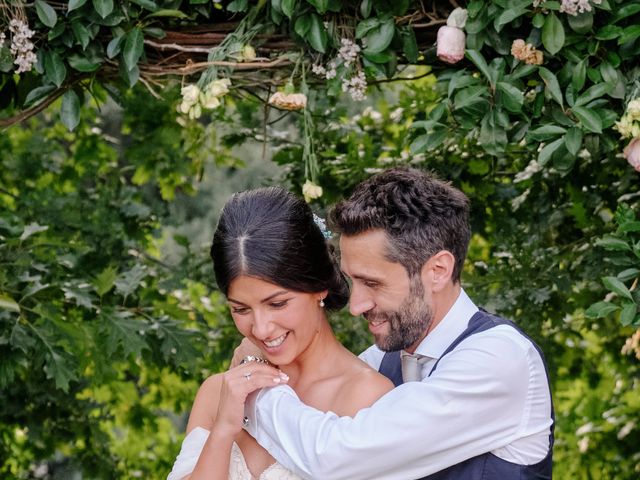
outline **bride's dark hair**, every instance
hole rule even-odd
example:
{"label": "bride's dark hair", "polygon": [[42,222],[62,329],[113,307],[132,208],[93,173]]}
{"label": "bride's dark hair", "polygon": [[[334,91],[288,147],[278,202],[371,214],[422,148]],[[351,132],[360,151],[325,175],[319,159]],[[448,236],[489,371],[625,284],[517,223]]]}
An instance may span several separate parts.
{"label": "bride's dark hair", "polygon": [[328,290],[328,296],[323,300],[327,309],[340,309],[347,304],[349,293],[347,284],[337,265],[333,252],[313,218],[313,213],[304,200],[280,187],[269,187],[251,190],[235,194],[228,200],[223,208],[210,251],[217,283],[221,291],[227,296],[230,283],[240,275],[252,276],[294,291],[312,293]]}

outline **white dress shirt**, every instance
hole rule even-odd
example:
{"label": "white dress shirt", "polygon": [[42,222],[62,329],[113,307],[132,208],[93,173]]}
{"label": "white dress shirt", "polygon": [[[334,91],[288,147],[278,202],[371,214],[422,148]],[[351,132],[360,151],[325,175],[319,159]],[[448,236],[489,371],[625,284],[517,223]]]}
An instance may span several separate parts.
{"label": "white dress shirt", "polygon": [[[370,407],[359,411],[355,417],[339,417],[331,412],[324,413],[303,404],[289,386],[280,386],[263,390],[247,404],[248,432],[281,463],[305,478],[339,480],[406,479],[423,477],[483,453],[490,452],[505,460],[520,464],[533,464],[543,459],[548,452],[551,421],[550,393],[542,359],[531,342],[509,325],[500,325],[468,337],[446,356],[432,375],[428,376],[436,361],[467,326],[477,308],[463,290],[452,308],[432,332],[421,343],[415,351],[432,358],[422,366],[423,381],[400,385],[386,394]],[[363,360],[378,370],[384,353],[373,345],[360,355]]]}

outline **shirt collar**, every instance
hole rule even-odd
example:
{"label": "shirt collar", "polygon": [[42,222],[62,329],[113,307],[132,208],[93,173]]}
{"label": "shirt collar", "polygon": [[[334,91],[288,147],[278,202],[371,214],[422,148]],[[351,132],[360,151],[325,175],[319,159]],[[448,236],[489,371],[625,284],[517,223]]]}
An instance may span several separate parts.
{"label": "shirt collar", "polygon": [[449,346],[467,327],[470,319],[478,310],[478,308],[462,288],[460,294],[451,308],[436,327],[426,336],[416,349],[415,353],[427,356],[433,358],[439,358]]}

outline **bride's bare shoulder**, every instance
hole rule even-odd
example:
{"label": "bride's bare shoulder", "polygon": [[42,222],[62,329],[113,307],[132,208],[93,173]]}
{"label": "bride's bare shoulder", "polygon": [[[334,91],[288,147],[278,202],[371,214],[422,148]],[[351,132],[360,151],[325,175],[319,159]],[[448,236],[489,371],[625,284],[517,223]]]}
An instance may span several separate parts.
{"label": "bride's bare shoulder", "polygon": [[220,391],[222,383],[223,374],[216,374],[207,378],[201,385],[196,395],[189,417],[189,421],[187,427],[187,433],[198,426],[210,430],[215,418],[217,411],[220,395]]}
{"label": "bride's bare shoulder", "polygon": [[354,365],[353,369],[349,376],[348,380],[345,384],[346,387],[344,391],[343,401],[349,405],[350,415],[355,415],[359,410],[370,406],[387,392],[393,389],[393,383],[387,378],[365,363],[358,359],[358,363]]}

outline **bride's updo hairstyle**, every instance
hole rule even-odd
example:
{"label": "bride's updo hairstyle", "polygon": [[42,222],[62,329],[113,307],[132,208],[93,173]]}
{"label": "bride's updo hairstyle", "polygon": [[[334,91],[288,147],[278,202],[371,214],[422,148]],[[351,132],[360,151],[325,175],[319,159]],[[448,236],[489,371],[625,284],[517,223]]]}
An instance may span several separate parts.
{"label": "bride's updo hairstyle", "polygon": [[230,283],[241,275],[251,276],[280,286],[289,290],[307,293],[314,293],[328,290],[328,294],[324,301],[326,308],[336,310],[345,306],[349,295],[348,286],[336,263],[334,256],[321,231],[314,221],[313,213],[304,200],[280,187],[270,187],[251,190],[235,194],[229,199],[223,208],[210,251],[217,283],[220,290],[227,296]]}

